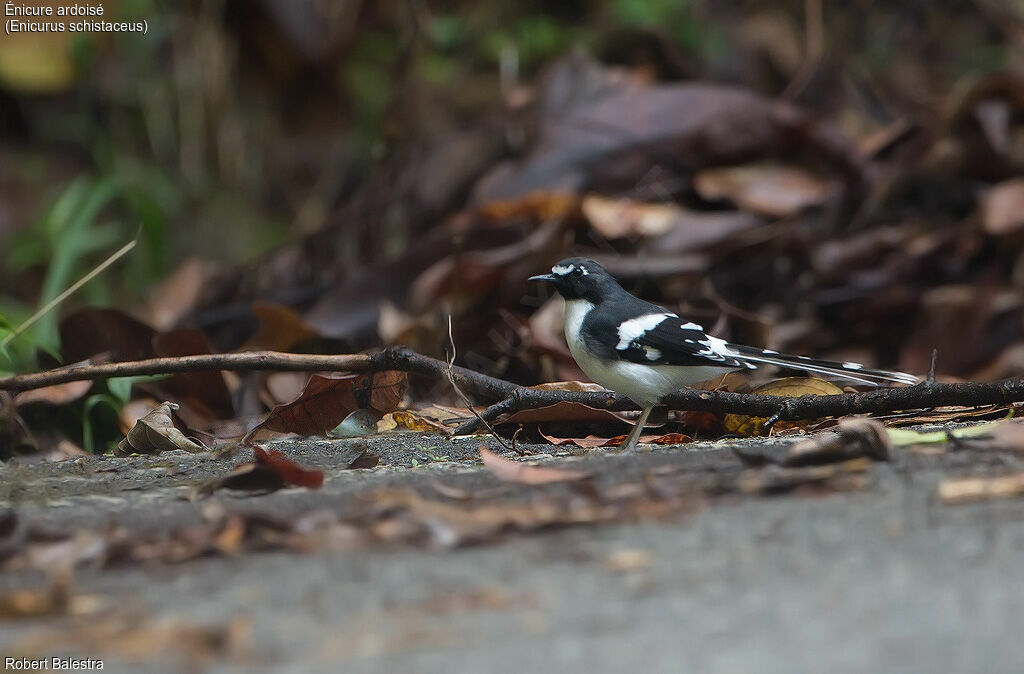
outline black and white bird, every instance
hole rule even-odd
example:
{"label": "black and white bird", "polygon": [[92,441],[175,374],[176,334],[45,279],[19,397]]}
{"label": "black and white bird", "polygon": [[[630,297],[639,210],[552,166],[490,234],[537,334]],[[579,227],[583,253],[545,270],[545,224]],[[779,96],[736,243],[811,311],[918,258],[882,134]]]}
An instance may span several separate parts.
{"label": "black and white bird", "polygon": [[918,378],[907,373],[868,369],[857,363],[824,361],[731,343],[707,334],[701,326],[681,318],[674,312],[631,295],[599,264],[590,259],[575,257],[558,262],[549,274],[534,276],[529,280],[551,283],[565,301],[565,336],[572,355],[579,366],[595,383],[629,398],[642,407],[641,416],[623,446],[628,450],[635,446],[652,410],[665,395],[687,386],[738,370],[755,369],[760,365],[772,365],[843,378],[860,384],[877,385],[888,382],[915,384]]}

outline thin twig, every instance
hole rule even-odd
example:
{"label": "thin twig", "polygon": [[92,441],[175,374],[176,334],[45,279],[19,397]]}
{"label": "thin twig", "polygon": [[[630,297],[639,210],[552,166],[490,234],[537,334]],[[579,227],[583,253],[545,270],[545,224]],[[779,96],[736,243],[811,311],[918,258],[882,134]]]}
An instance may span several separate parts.
{"label": "thin twig", "polygon": [[931,385],[935,383],[935,379],[938,354],[938,349],[934,348],[931,353],[930,364],[927,378],[926,379],[926,384]]}
{"label": "thin twig", "polygon": [[105,270],[115,262],[133,249],[137,244],[137,239],[133,239],[112,254],[96,267],[50,301],[0,341],[0,348],[8,345],[11,341],[60,304],[82,287]]}
{"label": "thin twig", "polygon": [[452,326],[452,317],[448,313],[447,320],[448,334],[451,351],[447,360],[447,373],[449,382],[456,393],[474,416],[488,429],[495,439],[500,444],[506,449],[515,453],[522,454],[517,451],[514,435],[511,446],[507,444],[497,433],[491,425],[476,410],[474,405],[464,393],[455,381],[453,370],[457,352],[454,340]]}

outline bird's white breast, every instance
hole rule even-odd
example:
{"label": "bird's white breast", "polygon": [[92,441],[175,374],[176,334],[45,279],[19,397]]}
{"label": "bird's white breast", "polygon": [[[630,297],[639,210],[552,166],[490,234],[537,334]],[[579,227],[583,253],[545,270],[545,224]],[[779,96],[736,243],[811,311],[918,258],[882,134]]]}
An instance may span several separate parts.
{"label": "bird's white breast", "polygon": [[[711,379],[737,368],[715,366],[695,367],[648,365],[621,360],[603,361],[590,353],[586,348],[581,332],[583,321],[594,305],[586,300],[575,299],[566,301],[565,314],[565,335],[571,353],[583,372],[597,384],[628,397],[641,406],[651,406],[657,404],[664,395],[691,384]],[[665,316],[659,316],[659,321],[664,320]]]}

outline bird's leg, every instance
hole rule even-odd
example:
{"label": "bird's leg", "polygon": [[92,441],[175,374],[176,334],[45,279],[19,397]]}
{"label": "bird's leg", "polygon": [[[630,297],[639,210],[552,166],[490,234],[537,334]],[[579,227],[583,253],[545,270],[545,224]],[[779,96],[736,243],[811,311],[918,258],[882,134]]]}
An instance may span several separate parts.
{"label": "bird's leg", "polygon": [[637,444],[648,419],[654,408],[655,407],[651,406],[643,408],[642,412],[633,429],[630,434],[620,448],[625,451],[633,450]]}

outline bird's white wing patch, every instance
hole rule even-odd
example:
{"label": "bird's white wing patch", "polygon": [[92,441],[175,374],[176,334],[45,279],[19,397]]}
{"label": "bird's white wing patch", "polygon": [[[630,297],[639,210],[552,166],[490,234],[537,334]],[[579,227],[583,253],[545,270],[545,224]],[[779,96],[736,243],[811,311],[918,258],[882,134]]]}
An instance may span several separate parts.
{"label": "bird's white wing patch", "polygon": [[684,330],[691,330],[703,332],[703,327],[699,325],[692,322],[688,322],[681,325],[680,328]]}
{"label": "bird's white wing patch", "polygon": [[623,322],[619,325],[617,329],[619,341],[616,347],[617,350],[625,350],[629,348],[631,343],[646,332],[653,329],[667,318],[674,317],[673,313],[667,313],[651,314],[645,315],[630,319]]}

